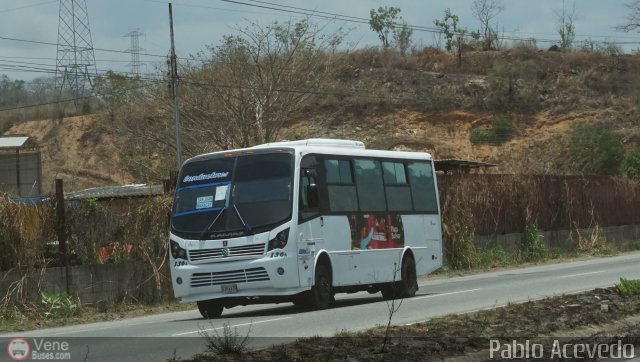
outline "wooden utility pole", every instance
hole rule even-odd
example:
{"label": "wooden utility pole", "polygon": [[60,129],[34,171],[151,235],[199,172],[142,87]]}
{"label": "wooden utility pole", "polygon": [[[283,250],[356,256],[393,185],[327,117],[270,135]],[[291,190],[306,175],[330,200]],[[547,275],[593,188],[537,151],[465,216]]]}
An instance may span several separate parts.
{"label": "wooden utility pole", "polygon": [[56,228],[58,240],[60,262],[62,266],[67,266],[67,261],[66,239],[65,226],[66,221],[65,218],[64,193],[63,188],[63,179],[56,179],[56,205],[57,223]]}
{"label": "wooden utility pole", "polygon": [[19,148],[16,148],[16,154],[15,152],[16,158],[16,188],[17,194],[18,196],[22,196],[21,190],[21,186],[20,169],[21,169],[20,164],[20,155]]}
{"label": "wooden utility pole", "polygon": [[58,240],[59,256],[60,264],[65,270],[65,282],[67,295],[70,292],[67,250],[65,228],[66,230],[65,209],[64,202],[63,179],[56,179],[55,185],[56,187],[56,209],[57,219],[56,228]]}
{"label": "wooden utility pole", "polygon": [[170,66],[172,95],[174,102],[175,117],[176,137],[177,168],[179,172],[182,162],[182,150],[179,114],[179,104],[177,80],[178,77],[177,72],[177,58],[175,52],[174,33],[173,28],[172,5],[173,4],[169,3],[170,34],[171,42],[171,47]]}

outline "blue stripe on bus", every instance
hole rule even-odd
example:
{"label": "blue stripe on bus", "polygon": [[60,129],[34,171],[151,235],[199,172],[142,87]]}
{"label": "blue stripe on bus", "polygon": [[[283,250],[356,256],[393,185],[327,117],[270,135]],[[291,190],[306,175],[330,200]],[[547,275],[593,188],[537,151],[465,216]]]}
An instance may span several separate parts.
{"label": "blue stripe on bus", "polygon": [[178,188],[177,191],[180,191],[186,189],[193,189],[206,187],[210,187],[222,185],[227,185],[232,183],[229,181],[225,182],[212,183],[197,185],[185,186]]}
{"label": "blue stripe on bus", "polygon": [[218,207],[216,208],[210,208],[193,210],[179,213],[174,214],[173,217],[174,218],[192,214],[201,213],[207,212],[218,211],[222,209],[222,207]]}

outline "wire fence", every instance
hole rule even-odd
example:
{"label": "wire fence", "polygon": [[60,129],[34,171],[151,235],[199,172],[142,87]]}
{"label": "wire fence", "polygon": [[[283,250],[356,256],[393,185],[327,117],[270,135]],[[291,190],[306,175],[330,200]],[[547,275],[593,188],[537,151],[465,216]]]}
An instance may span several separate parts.
{"label": "wire fence", "polygon": [[[640,224],[640,183],[629,179],[606,177],[501,175],[487,174],[465,174],[461,175],[439,175],[438,180],[445,239],[461,227],[468,228],[476,235],[488,235],[524,232],[527,225],[533,224],[541,231],[552,230]],[[168,195],[127,199],[85,199],[66,203],[65,211],[67,243],[70,265],[87,265],[114,262],[142,261],[156,269],[166,266],[169,213],[172,201]],[[35,205],[17,203],[7,198],[0,197],[0,247],[4,251],[0,255],[0,271],[15,268],[36,268],[60,265],[56,229],[57,222],[55,199]]]}
{"label": "wire fence", "polygon": [[543,176],[480,174],[466,174],[462,175],[439,175],[438,179],[444,227],[462,218],[463,211],[470,213],[473,230],[476,235],[487,235],[524,232],[526,224],[535,224],[539,230],[549,230],[638,224],[640,223],[640,183],[630,179],[599,176]]}

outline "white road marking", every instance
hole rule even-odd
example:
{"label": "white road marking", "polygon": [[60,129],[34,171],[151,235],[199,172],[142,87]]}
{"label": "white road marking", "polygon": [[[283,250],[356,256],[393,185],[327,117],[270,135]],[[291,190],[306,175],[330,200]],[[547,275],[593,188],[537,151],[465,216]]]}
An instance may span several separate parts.
{"label": "white road marking", "polygon": [[[253,322],[239,324],[228,326],[231,327],[238,327],[263,323],[289,319],[294,318],[292,317],[282,317],[284,318],[279,318]],[[173,337],[186,335],[204,332],[219,330],[224,328],[224,326],[220,327],[198,330],[196,331],[184,332],[170,335]]]}
{"label": "white road marking", "polygon": [[596,271],[583,273],[575,274],[560,276],[557,278],[565,278],[576,277],[580,276],[596,274],[606,272],[603,270],[601,271]]}
{"label": "white road marking", "polygon": [[407,299],[408,300],[415,300],[431,298],[443,296],[458,294],[472,292],[477,291],[483,289],[481,288],[476,288],[474,289],[464,290],[460,291],[431,295],[424,296],[420,297],[416,297]]}

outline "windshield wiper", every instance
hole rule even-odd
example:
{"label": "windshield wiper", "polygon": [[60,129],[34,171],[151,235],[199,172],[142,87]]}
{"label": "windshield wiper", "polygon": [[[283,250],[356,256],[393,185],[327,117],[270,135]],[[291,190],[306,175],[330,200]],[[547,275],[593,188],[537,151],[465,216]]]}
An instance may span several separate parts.
{"label": "windshield wiper", "polygon": [[216,216],[210,224],[202,231],[200,235],[200,239],[202,240],[205,238],[206,234],[210,232],[213,228],[217,222],[220,218],[223,213],[226,209],[226,207],[224,207],[220,209]]}
{"label": "windshield wiper", "polygon": [[239,219],[243,227],[245,234],[245,235],[249,235],[252,233],[252,229],[250,225],[246,222],[245,222],[240,213],[235,202],[236,201],[231,201],[231,204]]}

